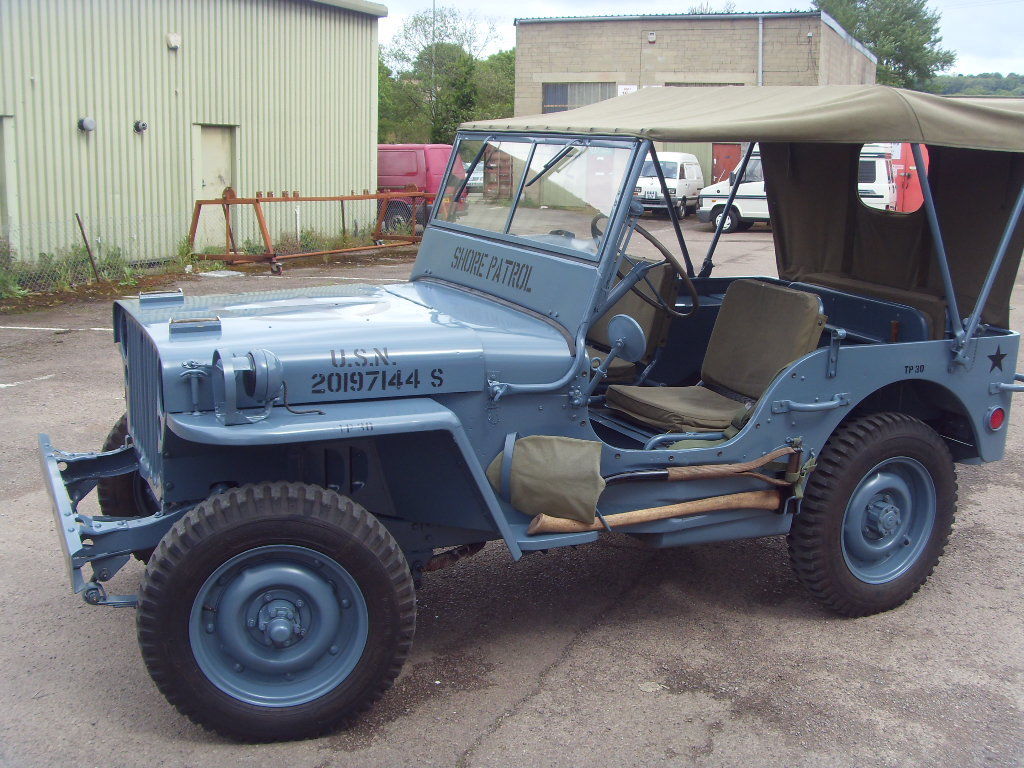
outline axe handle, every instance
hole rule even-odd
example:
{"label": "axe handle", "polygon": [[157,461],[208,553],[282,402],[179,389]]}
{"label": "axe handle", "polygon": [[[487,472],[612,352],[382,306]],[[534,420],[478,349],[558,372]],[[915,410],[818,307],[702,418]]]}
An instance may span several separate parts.
{"label": "axe handle", "polygon": [[[781,500],[779,492],[774,490],[758,490],[693,500],[665,506],[637,510],[605,516],[604,520],[611,528],[670,518],[694,515],[715,511],[735,509],[757,509],[774,510],[778,508]],[[570,533],[605,530],[601,520],[596,520],[590,525],[579,521],[541,514],[535,516],[528,529],[527,534],[550,533]]]}

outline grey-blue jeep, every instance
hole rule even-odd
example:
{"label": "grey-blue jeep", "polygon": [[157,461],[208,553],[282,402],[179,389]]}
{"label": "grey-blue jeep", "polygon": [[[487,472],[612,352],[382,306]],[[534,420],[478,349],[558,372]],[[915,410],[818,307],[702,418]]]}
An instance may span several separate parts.
{"label": "grey-blue jeep", "polygon": [[[956,101],[880,87],[646,89],[574,111],[464,125],[408,283],[389,285],[343,285],[195,298],[170,291],[114,304],[114,335],[124,364],[126,411],[99,453],[67,453],[40,436],[42,466],[73,589],[91,604],[134,606],[143,658],[158,688],[186,716],[229,737],[251,740],[294,738],[325,732],[359,715],[386,691],[399,673],[413,641],[418,581],[498,540],[514,558],[624,533],[654,548],[786,535],[795,573],[822,605],[844,616],[862,616],[898,607],[923,585],[940,558],[953,526],[957,490],[954,465],[1002,458],[1012,392],[1024,389],[1015,371],[1020,336],[1009,329],[1009,295],[1024,246],[1024,111],[1008,102]],[[646,160],[657,160],[656,142],[760,141],[777,260],[777,276],[712,277],[714,248],[695,266],[672,205],[670,237],[660,238],[646,228],[633,190]],[[922,210],[901,214],[867,208],[857,197],[858,154],[865,141],[912,142],[925,188]],[[147,563],[137,595],[110,595],[105,586],[133,555]],[[78,503],[95,488],[101,514],[82,514]],[[478,167],[485,169],[481,188],[466,184]]]}

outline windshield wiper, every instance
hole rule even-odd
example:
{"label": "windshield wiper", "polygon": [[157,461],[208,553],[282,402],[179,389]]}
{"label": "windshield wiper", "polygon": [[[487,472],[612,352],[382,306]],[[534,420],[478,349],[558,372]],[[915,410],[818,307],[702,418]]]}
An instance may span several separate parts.
{"label": "windshield wiper", "polygon": [[532,185],[553,168],[557,164],[574,148],[581,146],[577,140],[566,145],[549,160],[534,177],[527,182],[525,186],[528,187]]}

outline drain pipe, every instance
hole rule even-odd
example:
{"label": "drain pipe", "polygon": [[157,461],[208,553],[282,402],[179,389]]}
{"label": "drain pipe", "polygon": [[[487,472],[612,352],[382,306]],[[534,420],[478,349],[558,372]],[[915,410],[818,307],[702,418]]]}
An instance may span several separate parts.
{"label": "drain pipe", "polygon": [[762,14],[757,17],[758,23],[758,49],[757,82],[758,86],[764,86],[764,18]]}

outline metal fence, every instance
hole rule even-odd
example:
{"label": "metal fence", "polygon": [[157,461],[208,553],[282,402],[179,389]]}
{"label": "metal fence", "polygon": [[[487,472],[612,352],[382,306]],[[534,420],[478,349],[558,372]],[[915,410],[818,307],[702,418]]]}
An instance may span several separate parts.
{"label": "metal fence", "polygon": [[307,256],[323,256],[411,244],[420,241],[419,233],[427,218],[434,195],[412,189],[386,193],[317,197],[301,196],[296,192],[264,195],[259,193],[254,198],[238,198],[230,192],[221,198],[196,201],[188,238],[190,252],[204,259],[215,259],[231,263],[269,262],[273,267],[286,259]]}
{"label": "metal fence", "polygon": [[272,266],[284,259],[307,255],[338,254],[416,242],[418,227],[425,222],[431,196],[412,191],[402,193],[325,197],[302,197],[296,192],[263,194],[251,199],[229,198],[196,202],[191,223],[177,214],[108,218],[70,215],[67,219],[0,228],[0,299],[32,293],[68,290],[94,281],[132,285],[139,273],[180,267],[203,259],[236,263],[268,261]]}

